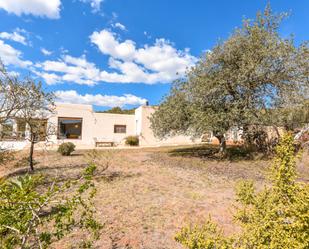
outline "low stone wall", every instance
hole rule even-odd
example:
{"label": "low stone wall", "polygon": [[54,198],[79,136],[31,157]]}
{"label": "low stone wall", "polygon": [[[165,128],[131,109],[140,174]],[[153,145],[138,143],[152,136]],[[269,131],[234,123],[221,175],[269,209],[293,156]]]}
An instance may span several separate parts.
{"label": "low stone wall", "polygon": [[29,143],[26,141],[0,141],[0,150],[21,150],[25,148]]}

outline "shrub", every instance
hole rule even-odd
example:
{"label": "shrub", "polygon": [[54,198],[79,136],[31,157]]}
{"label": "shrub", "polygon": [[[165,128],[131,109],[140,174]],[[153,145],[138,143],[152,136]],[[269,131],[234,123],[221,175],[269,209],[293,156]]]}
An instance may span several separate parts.
{"label": "shrub", "polygon": [[309,235],[308,231],[309,223],[309,218],[308,214],[309,206],[309,185],[304,183],[297,182],[295,149],[292,135],[286,134],[281,140],[275,150],[276,156],[273,163],[271,175],[272,187],[265,187],[265,189],[257,193],[255,190],[253,182],[241,182],[236,189],[237,201],[239,204],[235,217],[242,229],[242,233],[235,235],[234,239],[226,238],[215,229],[213,224],[208,222],[204,227],[199,228],[195,227],[193,231],[184,229],[177,235],[176,239],[188,248],[193,249],[207,248],[211,249],[220,248],[255,248],[259,249],[274,248],[308,248],[309,240]]}
{"label": "shrub", "polygon": [[[72,181],[67,181],[59,183],[55,180],[48,184],[49,180],[40,175],[29,175],[21,176],[16,179],[0,180],[0,248],[20,248],[24,249],[29,248],[49,248],[51,244],[74,232],[78,229],[83,233],[87,233],[89,240],[74,240],[74,248],[91,248],[93,242],[99,238],[100,232],[102,226],[96,219],[96,213],[93,200],[96,192],[96,188],[92,178],[96,170],[96,164],[90,164],[85,170],[79,179]],[[82,247],[77,247],[80,241]],[[82,246],[87,244],[88,247]]]}
{"label": "shrub", "polygon": [[71,155],[72,152],[75,151],[75,147],[76,147],[73,143],[69,142],[65,142],[67,143],[63,143],[59,146],[57,151],[62,155],[64,156],[68,156]]}
{"label": "shrub", "polygon": [[255,151],[264,153],[268,154],[272,154],[277,144],[279,139],[278,136],[274,135],[269,135],[268,137],[268,132],[266,127],[260,126],[253,126],[245,128],[242,137],[246,146],[251,149]]}
{"label": "shrub", "polygon": [[108,169],[111,164],[113,159],[115,158],[116,150],[102,150],[100,151],[93,149],[84,154],[85,158],[89,165],[90,164],[95,164],[97,167],[97,172],[96,174],[98,175]]}
{"label": "shrub", "polygon": [[188,248],[193,249],[213,249],[218,248],[223,249],[228,248],[229,241],[224,238],[223,235],[222,230],[219,229],[215,223],[214,224],[210,218],[203,225],[199,226],[189,226],[182,228],[180,232],[175,236],[175,240],[179,242]]}
{"label": "shrub", "polygon": [[139,142],[139,140],[138,136],[128,136],[127,138],[126,136],[125,143],[126,144],[132,146],[138,146]]}

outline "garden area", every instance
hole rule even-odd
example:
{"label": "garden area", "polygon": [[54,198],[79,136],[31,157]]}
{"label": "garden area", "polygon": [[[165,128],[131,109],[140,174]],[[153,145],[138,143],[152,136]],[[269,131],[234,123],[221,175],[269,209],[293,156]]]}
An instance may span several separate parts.
{"label": "garden area", "polygon": [[[288,38],[280,34],[279,27],[286,13],[273,14],[269,2],[263,11],[257,11],[255,19],[243,19],[241,28],[235,28],[228,38],[205,51],[190,68],[171,83],[169,92],[154,108],[146,122],[141,122],[129,115],[133,127],[125,126],[123,119],[114,119],[110,126],[115,128],[107,132],[110,138],[97,139],[97,133],[107,127],[106,122],[98,123],[88,99],[88,94],[82,97],[86,112],[95,124],[87,126],[86,119],[81,118],[79,109],[75,110],[78,117],[72,117],[69,112],[64,112],[64,117],[55,116],[59,97],[52,91],[47,91],[36,75],[32,77],[22,77],[6,69],[6,63],[0,63],[0,247],[5,249],[54,248],[159,249],[230,249],[309,248],[309,149],[308,145],[309,121],[308,41],[295,43],[292,35]],[[184,144],[172,139],[181,136],[189,137],[191,145],[159,147],[171,137],[172,144]],[[81,150],[82,146],[113,145],[124,140],[126,147]],[[134,110],[117,108],[112,100],[112,110],[103,113],[131,114]],[[154,147],[144,147],[140,139],[147,140],[147,136],[153,137]],[[76,60],[66,56],[74,64],[93,65],[84,61],[85,57]],[[108,66],[114,68],[119,64],[118,59]],[[141,126],[149,127],[149,132],[142,131]],[[148,100],[142,102],[148,107]]]}
{"label": "garden area", "polygon": [[[97,190],[93,203],[96,210],[95,219],[103,225],[98,238],[94,244],[94,248],[183,248],[180,243],[175,242],[175,235],[183,227],[189,224],[202,224],[209,216],[221,227],[226,235],[232,235],[240,229],[232,220],[235,213],[235,186],[241,180],[253,180],[259,190],[270,183],[267,177],[270,171],[271,159],[239,157],[235,159],[217,159],[211,156],[214,146],[208,145],[196,146],[151,148],[122,150],[99,150],[95,152],[98,169],[105,168],[94,175],[93,181]],[[50,180],[55,179],[59,182],[77,179],[82,175],[89,162],[89,155],[92,151],[77,150],[69,156],[64,156],[54,151],[35,151],[35,175],[40,174]],[[28,173],[29,166],[21,164],[25,152],[17,152],[6,166],[1,166],[0,176],[15,179]],[[74,248],[74,241],[86,240],[88,235],[78,229],[50,246],[54,248]],[[298,181],[309,183],[309,156],[307,152],[303,152],[302,156],[297,159]],[[71,192],[65,192],[64,195],[71,195]],[[52,183],[47,182],[47,187]],[[227,149],[236,150],[232,147]]]}

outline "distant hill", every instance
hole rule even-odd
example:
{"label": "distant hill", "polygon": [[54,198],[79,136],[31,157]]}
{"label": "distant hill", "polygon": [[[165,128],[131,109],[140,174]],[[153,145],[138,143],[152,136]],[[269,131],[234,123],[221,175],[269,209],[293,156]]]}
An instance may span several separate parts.
{"label": "distant hill", "polygon": [[122,109],[119,107],[114,107],[110,109],[105,111],[96,111],[99,113],[106,113],[121,114],[134,114],[135,112],[135,108],[131,109]]}

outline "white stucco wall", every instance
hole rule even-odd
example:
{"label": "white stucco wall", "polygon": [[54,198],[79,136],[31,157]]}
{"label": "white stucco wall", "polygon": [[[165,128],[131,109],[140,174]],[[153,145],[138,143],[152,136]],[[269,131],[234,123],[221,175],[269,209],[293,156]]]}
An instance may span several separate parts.
{"label": "white stucco wall", "polygon": [[[118,143],[122,143],[125,137],[129,136],[130,135],[135,135],[135,124],[134,126],[135,119],[134,115],[117,114],[101,113],[94,113],[94,118],[93,137],[95,137],[99,139],[99,140],[103,140],[112,141]],[[126,133],[114,133],[114,125],[126,125]]]}
{"label": "white stucco wall", "polygon": [[173,145],[179,145],[192,144],[200,142],[200,139],[192,140],[191,137],[182,135],[170,137],[165,139],[159,139],[155,137],[151,128],[150,127],[151,124],[149,118],[155,111],[155,107],[149,106],[142,106],[138,108],[137,108],[135,113],[136,117],[136,119],[139,125],[138,130],[137,128],[141,147],[142,146],[152,146]]}
{"label": "white stucco wall", "polygon": [[[197,142],[186,136],[176,136],[162,140],[155,138],[151,129],[149,118],[151,114],[155,112],[155,108],[150,106],[142,106],[136,109],[135,115],[116,114],[104,113],[98,113],[94,112],[91,105],[61,104],[57,103],[56,106],[56,112],[54,116],[48,120],[52,124],[58,129],[58,117],[69,118],[82,118],[82,135],[81,139],[67,139],[57,140],[57,136],[55,134],[52,140],[56,145],[66,141],[70,141],[77,145],[95,145],[95,140],[102,141],[112,141],[119,144],[124,142],[124,138],[130,135],[138,135],[140,140],[140,145],[143,146],[177,145],[184,144],[191,144]],[[114,133],[114,125],[126,125],[126,133]]]}
{"label": "white stucco wall", "polygon": [[[53,126],[56,130],[56,134],[52,135],[50,139],[53,143],[59,144],[65,141],[66,142],[70,141],[77,145],[80,144],[90,145],[93,144],[93,136],[94,116],[91,104],[89,105],[65,104],[56,103],[56,108],[55,113],[48,121],[49,125]],[[58,125],[58,117],[69,118],[82,118],[82,134],[81,139],[65,139],[59,140],[57,139]]]}
{"label": "white stucco wall", "polygon": [[140,136],[142,132],[142,109],[144,108],[140,107],[135,110],[135,135]]}
{"label": "white stucco wall", "polygon": [[[106,141],[118,143],[122,142],[126,136],[135,135],[135,120],[134,115],[116,114],[102,113],[98,113],[94,112],[91,105],[84,105],[68,104],[56,103],[56,111],[54,115],[49,119],[49,124],[53,125],[58,131],[58,118],[82,118],[82,134],[81,139],[64,139],[58,140],[56,134],[51,137],[51,141],[57,144],[70,141],[77,145],[95,145],[95,138],[99,141]],[[114,125],[126,125],[126,133],[114,133]]]}
{"label": "white stucco wall", "polygon": [[[190,137],[184,136],[177,136],[162,140],[155,138],[150,127],[150,122],[149,118],[151,114],[155,112],[155,108],[150,106],[142,106],[136,109],[135,115],[100,113],[94,112],[91,105],[70,104],[56,103],[56,109],[55,111],[48,120],[48,127],[52,127],[53,133],[48,139],[48,143],[43,144],[51,148],[58,148],[56,146],[64,142],[71,142],[81,148],[84,146],[93,147],[96,141],[113,142],[117,144],[123,144],[126,136],[133,135],[138,135],[140,140],[140,145],[143,146],[179,145],[186,144],[191,144],[199,141],[192,141]],[[58,118],[82,118],[82,131],[81,138],[77,139],[57,139],[58,129]],[[27,145],[27,141],[7,141],[0,143],[0,148],[2,147],[6,149],[22,149]],[[126,133],[114,133],[114,125],[126,125]]]}
{"label": "white stucco wall", "polygon": [[0,141],[0,150],[20,150],[24,149],[28,144],[29,146],[29,142],[25,140],[26,141]]}

